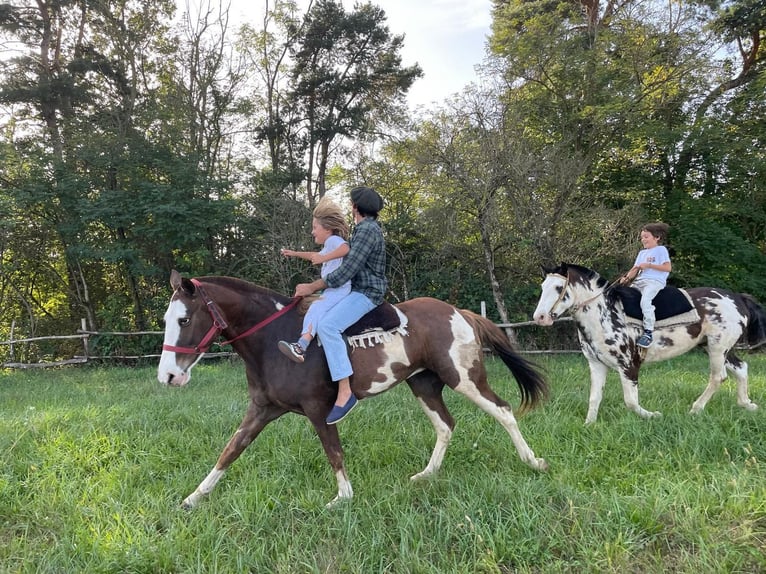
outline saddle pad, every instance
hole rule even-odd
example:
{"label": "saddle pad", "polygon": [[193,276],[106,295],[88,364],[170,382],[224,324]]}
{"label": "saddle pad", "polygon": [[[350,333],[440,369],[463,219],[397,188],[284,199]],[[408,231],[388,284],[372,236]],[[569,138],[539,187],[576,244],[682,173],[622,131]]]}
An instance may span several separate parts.
{"label": "saddle pad", "polygon": [[[699,321],[699,316],[687,292],[676,287],[666,286],[657,295],[654,300],[656,327],[689,323]],[[616,289],[617,295],[622,301],[625,312],[628,317],[640,323],[643,317],[640,305],[641,294],[639,290],[631,287],[621,287]]]}
{"label": "saddle pad", "polygon": [[344,331],[344,335],[351,337],[358,335],[370,330],[377,329],[384,331],[388,331],[398,328],[401,322],[399,315],[393,305],[387,302],[383,302],[372,310],[363,316],[355,323],[349,327]]}
{"label": "saddle pad", "polygon": [[377,344],[389,342],[393,339],[396,334],[404,336],[408,335],[407,327],[408,323],[407,317],[400,311],[396,307],[390,306],[393,311],[397,316],[397,323],[394,327],[384,329],[380,327],[369,328],[356,335],[348,336],[348,329],[345,333],[348,344],[353,348],[362,348],[371,347]]}

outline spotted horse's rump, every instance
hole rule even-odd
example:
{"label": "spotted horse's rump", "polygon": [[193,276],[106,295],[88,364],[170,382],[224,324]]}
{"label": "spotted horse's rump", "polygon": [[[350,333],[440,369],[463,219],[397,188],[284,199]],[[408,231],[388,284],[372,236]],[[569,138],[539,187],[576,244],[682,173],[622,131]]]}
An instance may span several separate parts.
{"label": "spotted horse's rump", "polygon": [[[225,471],[270,422],[289,412],[306,416],[314,427],[337,479],[338,493],[331,503],[354,496],[344,464],[344,457],[336,425],[327,425],[325,420],[337,396],[337,383],[332,382],[322,348],[314,344],[309,348],[303,364],[293,363],[278,350],[277,341],[298,339],[303,322],[294,300],[248,282],[228,277],[182,278],[175,270],[171,275],[172,296],[165,317],[166,324],[163,351],[158,368],[159,382],[179,387],[188,383],[191,370],[219,334],[225,337],[244,361],[251,401],[240,426],[224,448],[211,472],[182,503],[189,509],[210,493]],[[445,386],[459,392],[497,420],[507,431],[521,459],[535,470],[547,470],[547,463],[530,449],[519,429],[512,408],[489,387],[484,362],[484,347],[492,348],[514,375],[520,390],[522,411],[535,407],[547,396],[548,384],[539,370],[514,351],[503,331],[487,319],[435,299],[421,298],[395,305],[407,326],[389,333],[373,346],[357,347],[350,352],[354,371],[351,381],[352,392],[360,399],[376,396],[405,380],[435,429],[436,441],[430,459],[424,469],[410,478],[417,479],[431,475],[440,468],[455,425],[441,394]]]}
{"label": "spotted horse's rump", "polygon": [[547,326],[568,311],[576,322],[581,348],[589,364],[591,379],[589,406],[585,422],[589,424],[596,421],[608,370],[612,369],[618,372],[622,384],[624,401],[628,409],[643,417],[659,416],[660,412],[650,412],[640,406],[638,398],[638,376],[642,362],[655,362],[678,356],[702,344],[706,345],[710,369],[708,385],[690,409],[693,414],[701,412],[729,372],[737,382],[737,404],[748,410],[755,410],[758,406],[750,400],[748,392],[748,366],[731,350],[740,339],[753,346],[766,339],[766,312],[751,296],[717,288],[701,287],[686,290],[699,319],[683,324],[672,320],[657,324],[653,343],[644,353],[635,342],[642,332],[642,324],[627,317],[617,288],[593,270],[577,265],[563,263],[555,268],[545,269],[541,295],[533,316],[536,323]]}

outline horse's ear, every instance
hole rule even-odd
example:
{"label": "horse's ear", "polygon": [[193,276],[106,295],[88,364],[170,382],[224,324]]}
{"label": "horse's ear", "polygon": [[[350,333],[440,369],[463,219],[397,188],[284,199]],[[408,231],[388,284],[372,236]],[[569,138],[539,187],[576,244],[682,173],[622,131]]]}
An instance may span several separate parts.
{"label": "horse's ear", "polygon": [[181,289],[188,293],[189,295],[193,295],[195,291],[194,285],[189,279],[183,278],[179,272],[175,269],[171,271],[170,284],[174,291]]}
{"label": "horse's ear", "polygon": [[170,284],[173,290],[175,291],[181,287],[182,282],[182,278],[180,274],[177,270],[173,269],[170,276]]}
{"label": "horse's ear", "polygon": [[550,268],[545,265],[541,265],[541,269],[543,278],[544,279],[550,274],[554,271],[554,268]]}

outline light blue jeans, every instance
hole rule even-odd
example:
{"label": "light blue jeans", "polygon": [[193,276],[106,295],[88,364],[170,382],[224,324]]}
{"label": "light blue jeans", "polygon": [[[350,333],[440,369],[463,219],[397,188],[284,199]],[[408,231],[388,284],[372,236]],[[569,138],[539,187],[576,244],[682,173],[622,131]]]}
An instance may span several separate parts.
{"label": "light blue jeans", "polygon": [[326,358],[333,382],[338,381],[354,374],[342,334],[344,330],[356,322],[364,315],[377,306],[365,295],[359,292],[353,291],[328,311],[319,321],[317,327],[317,333],[325,352]]}
{"label": "light blue jeans", "polygon": [[650,279],[639,279],[632,283],[633,287],[638,289],[641,293],[641,299],[640,304],[643,316],[643,326],[645,330],[653,331],[655,323],[655,308],[652,302],[655,297],[664,286],[661,282]]}

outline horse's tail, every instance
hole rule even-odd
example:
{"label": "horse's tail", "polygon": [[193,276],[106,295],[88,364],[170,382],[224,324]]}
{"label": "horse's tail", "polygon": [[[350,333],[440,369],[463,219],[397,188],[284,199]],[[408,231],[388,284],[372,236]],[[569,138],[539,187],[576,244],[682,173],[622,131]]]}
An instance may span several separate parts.
{"label": "horse's tail", "polygon": [[748,345],[757,345],[766,341],[766,310],[758,303],[754,297],[748,294],[742,293],[740,295],[747,309],[748,315],[748,322],[747,329],[744,335]]}
{"label": "horse's tail", "polygon": [[496,325],[488,319],[470,311],[461,309],[460,313],[472,326],[481,344],[489,347],[496,352],[512,373],[519,387],[521,395],[520,414],[532,409],[548,397],[549,387],[546,379],[540,367],[534,363],[522,358],[513,348],[504,332]]}

